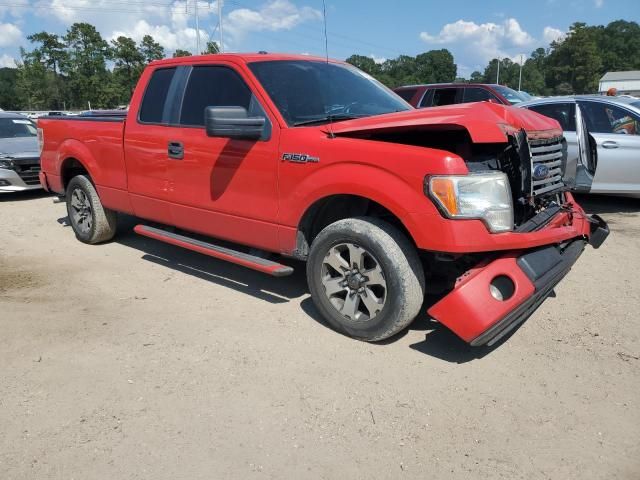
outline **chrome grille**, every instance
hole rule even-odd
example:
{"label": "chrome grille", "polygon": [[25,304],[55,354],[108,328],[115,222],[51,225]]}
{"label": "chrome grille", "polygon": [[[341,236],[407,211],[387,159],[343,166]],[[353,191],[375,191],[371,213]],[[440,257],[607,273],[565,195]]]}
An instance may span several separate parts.
{"label": "chrome grille", "polygon": [[[549,193],[562,188],[564,185],[562,178],[563,174],[563,163],[566,152],[566,147],[561,136],[552,139],[536,140],[529,140],[529,147],[531,154],[531,192],[534,197]],[[541,165],[548,169],[547,175],[543,178],[537,179],[534,174]]]}

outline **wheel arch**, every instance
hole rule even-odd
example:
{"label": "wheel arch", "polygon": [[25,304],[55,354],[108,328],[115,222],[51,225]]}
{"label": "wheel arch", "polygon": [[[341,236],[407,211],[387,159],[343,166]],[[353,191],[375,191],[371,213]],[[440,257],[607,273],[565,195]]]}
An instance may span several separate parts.
{"label": "wheel arch", "polygon": [[367,216],[381,219],[395,226],[416,246],[410,231],[401,219],[402,214],[382,203],[366,196],[355,194],[340,193],[323,196],[314,201],[304,212],[297,226],[295,257],[306,258],[311,244],[317,235],[327,226],[341,219]]}

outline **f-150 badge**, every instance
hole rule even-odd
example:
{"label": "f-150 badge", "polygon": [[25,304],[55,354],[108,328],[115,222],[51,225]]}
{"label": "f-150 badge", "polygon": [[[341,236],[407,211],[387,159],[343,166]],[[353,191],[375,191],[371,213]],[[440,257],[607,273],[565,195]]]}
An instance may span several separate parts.
{"label": "f-150 badge", "polygon": [[320,159],[316,157],[305,154],[291,153],[283,153],[282,158],[283,161],[287,161],[295,163],[318,163]]}

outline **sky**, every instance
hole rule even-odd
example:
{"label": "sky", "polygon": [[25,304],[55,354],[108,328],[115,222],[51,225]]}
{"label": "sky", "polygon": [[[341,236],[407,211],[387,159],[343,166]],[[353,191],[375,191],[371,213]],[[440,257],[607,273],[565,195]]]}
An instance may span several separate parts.
{"label": "sky", "polygon": [[[433,49],[447,48],[453,53],[459,75],[468,77],[473,70],[483,70],[490,59],[508,57],[518,62],[536,48],[548,46],[550,42],[563,36],[572,23],[604,24],[617,19],[640,21],[640,5],[637,0],[560,0],[514,1],[492,0],[479,1],[383,0],[326,0],[328,54],[334,58],[344,59],[354,53],[369,56],[379,62],[404,54],[413,55]],[[194,0],[0,0],[0,66],[14,66],[21,47],[30,48],[27,35],[44,30],[62,35],[73,22],[93,23],[107,40],[123,35],[139,40],[146,34],[150,34],[163,45],[169,54],[178,48],[196,52],[197,40],[195,11],[197,6],[201,45],[219,38],[218,6],[216,1]],[[323,0],[218,0],[222,2],[223,43],[226,51],[265,51],[325,55]]]}

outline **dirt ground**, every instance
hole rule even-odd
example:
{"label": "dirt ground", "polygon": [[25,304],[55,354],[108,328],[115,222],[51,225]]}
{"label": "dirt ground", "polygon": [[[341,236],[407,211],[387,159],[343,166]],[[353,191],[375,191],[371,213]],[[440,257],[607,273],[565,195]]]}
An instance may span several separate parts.
{"label": "dirt ground", "polygon": [[292,277],[277,279],[134,235],[134,219],[123,218],[116,241],[98,247],[79,243],[66,223],[65,207],[41,193],[0,195],[0,479],[59,479],[370,478],[640,479],[640,239],[640,200],[593,197],[584,199],[588,210],[600,213],[609,223],[613,232],[601,250],[588,249],[553,297],[507,341],[492,350],[472,350],[443,328],[420,317],[408,332],[383,344],[362,344],[331,331],[319,319],[307,292],[301,263]]}

